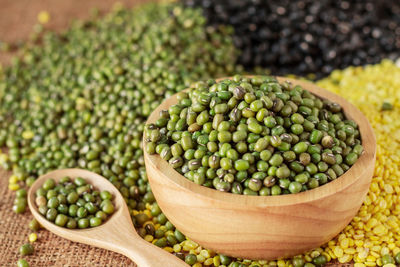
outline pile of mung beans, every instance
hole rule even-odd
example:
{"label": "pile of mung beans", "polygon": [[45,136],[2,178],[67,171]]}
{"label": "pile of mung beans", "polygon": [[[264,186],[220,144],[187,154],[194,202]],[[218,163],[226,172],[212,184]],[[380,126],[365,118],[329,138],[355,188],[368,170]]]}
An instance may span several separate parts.
{"label": "pile of mung beans", "polygon": [[[205,266],[228,266],[232,267],[259,266],[319,266],[336,259],[342,263],[354,261],[356,267],[377,266],[393,267],[395,263],[400,263],[400,236],[398,232],[400,208],[400,172],[399,107],[400,68],[389,60],[373,66],[360,67],[334,71],[328,78],[318,82],[320,86],[342,95],[362,110],[374,127],[378,144],[376,168],[370,191],[357,216],[337,237],[324,246],[294,258],[269,261],[230,258],[202,247],[187,238],[169,222],[155,201],[147,180],[141,145],[142,134],[147,116],[165,98],[187,87],[195,81],[241,73],[242,68],[234,64],[238,54],[232,43],[232,28],[222,26],[215,28],[207,26],[201,11],[170,4],[148,4],[133,10],[118,7],[104,17],[95,17],[85,22],[77,22],[65,32],[60,34],[38,32],[35,37],[41,45],[27,44],[22,51],[22,56],[0,71],[0,147],[7,147],[0,156],[1,168],[14,171],[9,180],[9,189],[17,192],[14,210],[22,214],[26,208],[26,190],[38,176],[55,168],[78,167],[94,171],[109,179],[120,191],[127,203],[134,224],[140,236],[196,267]],[[28,226],[32,231],[29,237],[30,244],[24,244],[20,250],[22,256],[34,253],[33,243],[37,240],[37,232],[41,226],[33,219]],[[29,266],[28,258],[17,261],[19,267]]]}
{"label": "pile of mung beans", "polygon": [[71,229],[82,229],[90,227],[95,227],[101,225],[110,216],[114,213],[114,205],[112,201],[113,196],[109,191],[105,190],[100,192],[94,188],[92,184],[88,183],[84,178],[79,177],[72,179],[69,177],[63,177],[58,183],[53,179],[47,179],[39,189],[35,193],[36,198],[35,200],[39,213],[47,219],[59,226]]}
{"label": "pile of mung beans", "polygon": [[306,90],[289,82],[281,82],[270,76],[243,77],[235,74],[232,79],[227,79],[217,82],[213,80],[197,83],[187,92],[177,93],[177,104],[172,105],[166,110],[160,111],[160,117],[152,124],[147,125],[144,135],[147,141],[145,150],[151,154],[157,153],[174,168],[188,179],[200,185],[236,194],[269,196],[267,195],[293,194],[315,188],[339,177],[355,163],[363,150],[357,125],[354,121],[346,119],[339,104],[318,97]]}

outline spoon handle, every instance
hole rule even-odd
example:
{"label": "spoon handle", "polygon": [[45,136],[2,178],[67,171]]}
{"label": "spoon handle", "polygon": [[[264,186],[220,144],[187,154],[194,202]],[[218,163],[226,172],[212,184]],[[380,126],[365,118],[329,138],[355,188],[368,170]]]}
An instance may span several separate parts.
{"label": "spoon handle", "polygon": [[189,267],[186,263],[180,259],[164,250],[146,241],[141,238],[128,238],[131,236],[126,236],[123,242],[119,244],[120,248],[120,252],[129,258],[133,261],[140,267]]}

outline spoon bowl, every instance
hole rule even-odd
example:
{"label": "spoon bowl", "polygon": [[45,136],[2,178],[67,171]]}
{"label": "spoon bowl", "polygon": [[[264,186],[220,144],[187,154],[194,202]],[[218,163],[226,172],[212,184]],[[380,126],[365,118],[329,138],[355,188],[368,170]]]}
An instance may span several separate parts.
{"label": "spoon bowl", "polygon": [[[69,240],[94,246],[110,250],[125,255],[140,266],[146,267],[171,266],[169,267],[180,266],[189,266],[173,255],[160,248],[155,246],[144,240],[138,235],[132,223],[128,208],[120,192],[105,178],[95,173],[86,170],[78,169],[63,169],[50,172],[38,178],[28,192],[28,204],[31,211],[36,220],[45,228],[51,232],[59,236]],[[112,193],[115,211],[108,219],[99,226],[85,229],[69,229],[55,225],[53,222],[49,221],[39,213],[38,209],[35,202],[35,193],[43,184],[47,179],[52,178],[57,182],[62,178],[67,176],[73,178],[82,177],[100,191],[107,190]]]}
{"label": "spoon bowl", "polygon": [[[288,81],[295,85],[299,85],[323,99],[328,99],[339,104],[342,108],[347,118],[353,119],[359,125],[364,151],[358,160],[350,169],[337,179],[317,188],[296,194],[273,196],[252,196],[227,193],[195,184],[176,171],[164,160],[158,154],[150,155],[144,150],[144,156],[148,178],[156,200],[163,212],[178,229],[191,239],[205,247],[230,256],[254,259],[274,259],[297,255],[326,243],[339,233],[352,219],[356,214],[365,198],[372,178],[375,163],[376,145],[374,133],[366,117],[355,107],[344,99],[330,92],[304,81],[278,77],[279,82]],[[149,117],[147,123],[154,123],[159,117],[159,112],[178,102],[175,94],[163,102]]]}

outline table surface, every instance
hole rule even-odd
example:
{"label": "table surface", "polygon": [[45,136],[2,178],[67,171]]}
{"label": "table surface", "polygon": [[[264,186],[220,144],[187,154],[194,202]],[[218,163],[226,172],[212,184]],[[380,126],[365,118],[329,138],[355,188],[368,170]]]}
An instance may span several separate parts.
{"label": "table surface", "polygon": [[[67,27],[72,18],[84,19],[90,17],[90,9],[95,7],[102,13],[106,12],[116,2],[107,0],[70,0],[66,1],[44,0],[0,0],[0,40],[9,43],[15,43],[25,40],[32,31],[34,25],[38,23],[38,13],[46,10],[50,15],[50,19],[45,28],[58,31]],[[25,259],[34,267],[48,266],[88,266],[137,266],[127,258],[116,253],[65,240],[45,230],[40,230],[38,234],[38,241],[34,242],[35,253]],[[28,242],[28,236],[30,232],[28,225],[29,221],[33,218],[29,211],[22,215],[15,214],[11,209],[14,199],[14,194],[8,190],[8,179],[11,173],[0,169],[0,224],[0,247],[1,255],[0,266],[15,266],[16,262],[20,257],[18,250],[21,245]],[[0,52],[0,63],[7,65],[15,52]],[[131,6],[147,0],[119,0],[126,6]],[[333,264],[329,266],[351,266],[352,264]]]}
{"label": "table surface", "polygon": [[[38,24],[38,14],[42,11],[47,11],[50,15],[50,21],[43,26],[47,29],[50,29],[58,31],[64,29],[68,26],[72,19],[84,19],[90,17],[90,10],[94,8],[98,9],[101,14],[108,10],[117,2],[130,7],[143,2],[147,2],[150,0],[83,0],[70,0],[66,1],[50,0],[0,0],[0,42],[14,43],[26,40],[32,31],[35,24]],[[0,63],[8,63],[14,53],[10,53],[0,52]]]}

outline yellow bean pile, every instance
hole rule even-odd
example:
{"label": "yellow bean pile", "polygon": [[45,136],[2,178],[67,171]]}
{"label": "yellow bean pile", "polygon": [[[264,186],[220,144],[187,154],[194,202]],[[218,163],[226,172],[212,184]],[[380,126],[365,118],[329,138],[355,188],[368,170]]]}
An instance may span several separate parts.
{"label": "yellow bean pile", "polygon": [[[341,263],[354,261],[356,267],[369,266],[383,266],[381,257],[387,255],[394,256],[400,252],[400,222],[399,218],[400,210],[400,75],[400,68],[395,63],[385,59],[380,64],[363,67],[351,67],[341,71],[336,70],[327,78],[316,83],[321,87],[325,88],[342,96],[354,104],[366,115],[374,129],[377,140],[377,159],[372,183],[368,194],[358,214],[337,238],[329,242],[325,250],[333,259],[337,259]],[[393,110],[382,111],[381,107],[384,102],[392,104]]]}

